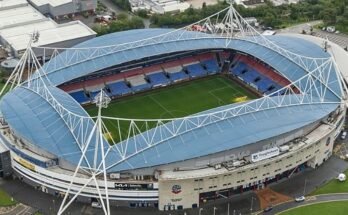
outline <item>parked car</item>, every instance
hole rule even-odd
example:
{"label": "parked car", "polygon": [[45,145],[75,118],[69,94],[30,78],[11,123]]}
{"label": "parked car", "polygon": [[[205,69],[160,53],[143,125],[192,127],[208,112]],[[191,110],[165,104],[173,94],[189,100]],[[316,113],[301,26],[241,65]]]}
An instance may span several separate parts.
{"label": "parked car", "polygon": [[295,202],[301,202],[305,201],[305,197],[303,196],[299,196],[301,197],[297,197],[295,198]]}
{"label": "parked car", "polygon": [[341,135],[341,139],[343,140],[346,139],[347,133],[347,131],[343,131]]}
{"label": "parked car", "polygon": [[273,208],[273,206],[271,205],[268,206],[262,211],[266,213],[267,212],[271,211]]}

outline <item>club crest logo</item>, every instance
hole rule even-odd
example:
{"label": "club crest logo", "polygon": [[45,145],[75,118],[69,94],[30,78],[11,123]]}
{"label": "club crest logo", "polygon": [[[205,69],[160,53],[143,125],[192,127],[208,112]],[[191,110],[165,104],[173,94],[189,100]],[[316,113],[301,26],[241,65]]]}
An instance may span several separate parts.
{"label": "club crest logo", "polygon": [[172,188],[172,193],[177,194],[179,194],[181,191],[181,186],[179,185],[173,185]]}

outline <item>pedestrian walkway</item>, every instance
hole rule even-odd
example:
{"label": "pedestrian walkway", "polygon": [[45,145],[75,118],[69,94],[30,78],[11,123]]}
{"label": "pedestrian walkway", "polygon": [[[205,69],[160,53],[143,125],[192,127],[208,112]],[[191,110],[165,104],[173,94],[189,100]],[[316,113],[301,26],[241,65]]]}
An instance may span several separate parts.
{"label": "pedestrian walkway", "polygon": [[[8,207],[7,210],[0,210],[0,214],[3,215],[31,215],[35,213],[36,211],[36,210],[32,208],[21,203],[19,203],[14,206]],[[2,209],[4,209],[3,207]]]}
{"label": "pedestrian walkway", "polygon": [[269,188],[267,188],[260,190],[256,191],[256,193],[260,202],[260,208],[263,209],[271,205],[276,205],[285,202],[290,201],[292,198],[288,196],[278,193]]}
{"label": "pedestrian walkway", "polygon": [[346,155],[348,154],[348,142],[346,141],[342,142],[339,142],[341,143],[337,144],[333,151],[334,151],[335,154],[339,157],[344,160],[346,159]]}

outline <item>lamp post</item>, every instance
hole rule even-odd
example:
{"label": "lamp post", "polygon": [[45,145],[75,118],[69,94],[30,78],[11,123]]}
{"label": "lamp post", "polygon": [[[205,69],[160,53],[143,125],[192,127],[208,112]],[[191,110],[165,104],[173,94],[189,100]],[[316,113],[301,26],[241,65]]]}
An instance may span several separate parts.
{"label": "lamp post", "polygon": [[203,210],[203,208],[199,208],[199,215],[201,215],[201,214]]}
{"label": "lamp post", "polygon": [[55,213],[55,200],[54,199],[52,200],[53,204],[53,213]]}
{"label": "lamp post", "polygon": [[217,208],[214,206],[214,208],[213,215],[217,214],[216,213]]}
{"label": "lamp post", "polygon": [[304,188],[303,192],[303,196],[305,196],[306,185],[306,181],[307,181],[305,178]]}
{"label": "lamp post", "polygon": [[251,200],[251,204],[250,211],[252,214],[253,207],[253,203],[254,197],[252,195]]}

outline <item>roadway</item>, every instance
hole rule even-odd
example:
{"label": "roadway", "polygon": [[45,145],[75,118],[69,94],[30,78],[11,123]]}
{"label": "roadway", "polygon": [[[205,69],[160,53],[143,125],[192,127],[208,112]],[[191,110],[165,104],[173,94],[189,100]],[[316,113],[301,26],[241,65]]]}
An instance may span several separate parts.
{"label": "roadway", "polygon": [[274,214],[278,214],[285,211],[298,207],[303,206],[320,203],[334,201],[348,201],[348,193],[343,193],[341,194],[329,194],[313,196],[307,197],[305,201],[301,202],[290,201],[285,203],[274,206],[272,210],[268,212],[260,212],[256,214],[265,214],[269,215]]}
{"label": "roadway", "polygon": [[[340,33],[331,33],[321,30],[322,29],[313,28],[313,34],[311,35],[321,38],[327,39],[337,44],[343,48],[346,48],[348,45],[348,36],[344,34]],[[277,30],[277,33],[296,33],[301,34],[304,30],[309,34],[312,27],[323,23],[319,20],[315,20],[317,21],[313,21],[296,25],[283,29]]]}

